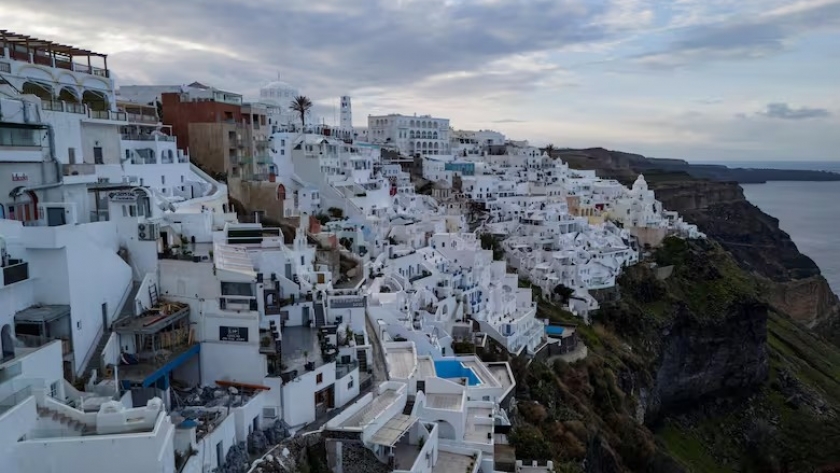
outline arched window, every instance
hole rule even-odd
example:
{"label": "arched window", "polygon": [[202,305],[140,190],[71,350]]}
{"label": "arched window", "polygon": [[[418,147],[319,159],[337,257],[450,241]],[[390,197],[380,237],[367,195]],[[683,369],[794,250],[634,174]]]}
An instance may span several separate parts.
{"label": "arched window", "polygon": [[438,139],[438,134],[435,130],[435,132],[433,132],[433,139]]}
{"label": "arched window", "polygon": [[277,199],[282,201],[286,199],[286,189],[284,185],[280,184],[277,189]]}
{"label": "arched window", "polygon": [[410,134],[410,139],[415,139],[415,133],[412,129],[412,131],[410,131],[409,136]]}

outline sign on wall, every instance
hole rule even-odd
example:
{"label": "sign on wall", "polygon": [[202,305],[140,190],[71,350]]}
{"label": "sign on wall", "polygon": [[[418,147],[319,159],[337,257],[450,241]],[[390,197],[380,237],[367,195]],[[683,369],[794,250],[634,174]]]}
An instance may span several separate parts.
{"label": "sign on wall", "polygon": [[221,341],[248,342],[248,327],[237,327],[219,326],[219,338]]}
{"label": "sign on wall", "polygon": [[23,182],[28,181],[28,176],[26,173],[20,172],[14,172],[11,174],[11,178],[13,182]]}
{"label": "sign on wall", "polygon": [[349,296],[347,297],[335,297],[330,300],[330,307],[335,309],[350,308],[365,308],[365,296]]}
{"label": "sign on wall", "polygon": [[136,202],[138,195],[133,191],[115,191],[108,194],[109,199],[113,202],[120,202],[131,203]]}

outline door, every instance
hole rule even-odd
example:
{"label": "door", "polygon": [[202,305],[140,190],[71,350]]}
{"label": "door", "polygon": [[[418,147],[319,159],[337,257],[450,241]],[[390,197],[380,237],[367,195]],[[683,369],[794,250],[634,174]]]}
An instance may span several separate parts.
{"label": "door", "polygon": [[292,268],[291,263],[287,262],[285,266],[285,275],[286,279],[292,280]]}
{"label": "door", "polygon": [[102,328],[103,332],[107,332],[108,328],[109,328],[108,319],[108,310],[107,303],[102,303],[101,308],[102,324]]}
{"label": "door", "polygon": [[64,207],[48,207],[46,212],[47,216],[48,226],[58,226],[67,224],[66,223]]}
{"label": "door", "polygon": [[306,326],[310,325],[310,307],[308,306],[303,306],[302,311],[302,326]]}

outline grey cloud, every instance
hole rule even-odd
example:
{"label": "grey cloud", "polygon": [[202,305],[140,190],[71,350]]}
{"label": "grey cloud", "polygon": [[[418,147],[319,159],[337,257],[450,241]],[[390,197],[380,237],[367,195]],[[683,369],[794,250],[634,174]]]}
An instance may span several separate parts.
{"label": "grey cloud", "polygon": [[840,27],[840,1],[834,0],[800,8],[790,8],[776,13],[753,16],[683,28],[675,31],[676,39],[663,49],[640,54],[630,58],[632,62],[652,68],[675,68],[715,60],[737,60],[763,57],[785,51],[791,41],[795,40],[799,35],[818,29]]}
{"label": "grey cloud", "polygon": [[[123,52],[111,55],[109,63],[125,81],[166,82],[198,80],[245,93],[253,93],[261,81],[272,79],[280,69],[285,80],[296,84],[313,96],[333,96],[372,85],[394,87],[412,84],[434,75],[455,71],[472,71],[504,57],[602,40],[613,34],[610,26],[596,23],[608,8],[607,0],[580,4],[571,0],[498,1],[494,2],[432,0],[395,2],[391,0],[357,0],[351,6],[331,0],[318,2],[249,0],[241,2],[210,0],[197,6],[191,2],[148,0],[138,4],[103,0],[82,0],[71,3],[47,0],[38,3],[38,15],[54,15],[56,25],[66,25],[61,34],[86,48],[93,40],[106,43],[110,37],[136,38],[137,42],[160,46],[161,54]],[[10,0],[10,6],[35,9],[30,1]],[[227,51],[231,55],[194,48],[186,42]]]}
{"label": "grey cloud", "polygon": [[502,119],[498,120],[493,120],[492,123],[500,124],[511,123],[528,123],[524,120],[514,119]]}
{"label": "grey cloud", "polygon": [[757,114],[770,118],[789,120],[797,120],[817,118],[824,118],[832,115],[827,109],[803,107],[795,109],[784,103],[772,103],[767,105],[765,110]]}

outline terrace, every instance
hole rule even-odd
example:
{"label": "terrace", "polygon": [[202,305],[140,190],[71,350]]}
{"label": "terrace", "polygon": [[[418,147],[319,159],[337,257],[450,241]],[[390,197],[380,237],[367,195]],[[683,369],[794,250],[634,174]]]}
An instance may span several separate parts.
{"label": "terrace", "polygon": [[44,306],[33,306],[16,313],[14,317],[15,323],[15,332],[17,339],[23,342],[28,347],[40,347],[54,340],[62,340],[62,354],[66,356],[73,352],[72,339],[71,335],[72,331],[69,305],[46,305]]}
{"label": "terrace", "polygon": [[[107,62],[107,55],[75,47],[12,32],[4,29],[0,31],[0,42],[4,56],[14,60],[77,72],[103,77],[110,77]],[[101,58],[101,66],[93,66],[92,58]],[[73,62],[75,58],[83,58],[86,63]]]}
{"label": "terrace", "polygon": [[[120,379],[127,385],[136,384],[147,387],[157,384],[163,387],[168,386],[169,373],[187,361],[200,350],[195,338],[194,330],[189,323],[190,310],[188,305],[174,302],[162,302],[138,316],[123,317],[114,322],[113,330],[122,337],[127,337],[132,340],[135,348],[134,354],[122,353],[120,357]],[[125,341],[121,341],[120,346],[126,346]]]}

